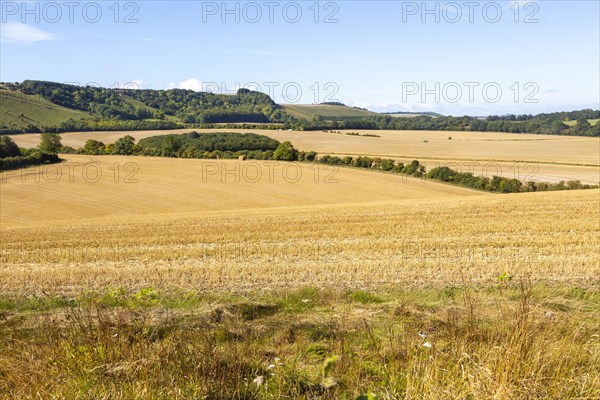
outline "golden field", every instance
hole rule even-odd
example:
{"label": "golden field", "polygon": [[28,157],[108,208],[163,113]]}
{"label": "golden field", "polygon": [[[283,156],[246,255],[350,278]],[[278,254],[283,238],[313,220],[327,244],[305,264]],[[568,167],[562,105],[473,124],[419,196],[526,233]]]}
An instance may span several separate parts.
{"label": "golden field", "polygon": [[[0,398],[155,399],[366,399],[403,399],[496,398],[500,399],[599,398],[600,326],[597,316],[600,311],[600,190],[505,194],[490,194],[392,174],[340,167],[332,178],[322,165],[277,163],[272,179],[266,162],[68,155],[64,164],[3,173],[0,185]],[[247,168],[250,164],[262,171],[261,180]]]}
{"label": "golden field", "polygon": [[[469,164],[478,163],[472,170],[477,173],[484,173],[490,176],[496,174],[511,178],[519,171],[518,177],[547,182],[557,182],[563,180],[579,180],[583,183],[594,185],[600,183],[600,138],[478,132],[391,131],[349,131],[363,134],[375,134],[381,137],[355,136],[335,133],[315,132],[228,129],[227,131],[250,132],[266,135],[280,141],[291,141],[296,148],[306,151],[312,150],[321,154],[382,157],[404,161],[416,159],[430,165],[456,163],[465,171],[469,170]],[[129,133],[137,140],[166,132],[148,131],[126,132],[117,132],[74,132],[62,134],[63,144],[77,148],[82,147],[87,139],[96,139],[108,144]],[[35,147],[39,142],[39,135],[35,134],[13,135],[14,140],[22,147]],[[173,133],[186,133],[191,129],[169,131]]]}
{"label": "golden field", "polygon": [[25,224],[68,219],[87,219],[100,217],[182,213],[333,204],[356,203],[384,200],[398,200],[477,195],[481,193],[466,189],[397,175],[372,173],[368,171],[315,164],[289,163],[269,161],[206,160],[139,157],[63,155],[64,163],[5,172],[0,175],[2,206],[0,222],[3,229]]}
{"label": "golden field", "polygon": [[[28,176],[24,184],[17,173],[2,183],[2,262],[0,290],[7,292],[70,292],[88,289],[101,290],[121,283],[132,288],[146,287],[239,290],[290,288],[306,285],[362,288],[389,285],[418,286],[493,282],[500,273],[547,282],[576,282],[583,285],[595,285],[600,274],[597,252],[600,241],[600,202],[598,190],[500,195],[493,195],[416,179],[404,181],[401,176],[340,168],[335,184],[315,183],[312,175],[306,174],[301,182],[222,182],[218,173],[202,184],[201,165],[208,161],[111,157],[95,157],[105,171],[116,162],[135,162],[139,165],[138,183],[114,183],[112,174],[97,183],[65,180],[57,183],[37,182]],[[68,156],[69,162],[87,162],[86,156]],[[309,164],[300,167],[308,173]]]}

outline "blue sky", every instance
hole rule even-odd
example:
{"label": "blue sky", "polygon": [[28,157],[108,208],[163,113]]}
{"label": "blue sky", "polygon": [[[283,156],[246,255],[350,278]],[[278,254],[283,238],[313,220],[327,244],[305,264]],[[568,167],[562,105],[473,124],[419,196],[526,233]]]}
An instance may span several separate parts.
{"label": "blue sky", "polygon": [[150,1],[122,2],[108,1],[39,2],[1,1],[1,42],[0,80],[5,81],[36,79],[115,87],[129,83],[144,88],[164,89],[175,87],[224,92],[233,91],[239,86],[258,88],[283,103],[311,103],[336,100],[378,111],[433,111],[455,115],[521,114],[600,107],[600,10],[598,1],[499,1],[416,2],[396,1],[296,1],[217,2],[195,1]]}

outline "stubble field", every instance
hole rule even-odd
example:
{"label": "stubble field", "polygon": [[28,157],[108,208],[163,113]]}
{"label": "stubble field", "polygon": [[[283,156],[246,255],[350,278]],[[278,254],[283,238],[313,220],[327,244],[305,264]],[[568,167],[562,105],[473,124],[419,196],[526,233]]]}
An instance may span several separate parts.
{"label": "stubble field", "polygon": [[354,399],[371,392],[384,399],[415,398],[596,398],[600,392],[599,293],[600,192],[596,190],[495,195],[389,174],[343,168],[335,173],[336,182],[325,183],[327,170],[316,179],[311,164],[297,164],[302,177],[296,182],[277,172],[271,181],[267,164],[257,163],[264,176],[253,184],[241,171],[252,162],[160,159],[156,158],[66,156],[59,181],[53,167],[5,173],[1,182],[0,343],[0,398],[201,398],[210,399],[331,398]]}

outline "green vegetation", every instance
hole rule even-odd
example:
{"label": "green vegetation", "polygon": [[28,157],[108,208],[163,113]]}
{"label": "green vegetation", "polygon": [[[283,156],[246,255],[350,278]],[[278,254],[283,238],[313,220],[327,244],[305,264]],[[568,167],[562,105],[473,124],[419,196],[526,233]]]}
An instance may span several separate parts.
{"label": "green vegetation", "polygon": [[275,151],[273,155],[273,160],[290,161],[297,161],[299,153],[292,145],[289,141],[287,141],[280,144]]}
{"label": "green vegetation", "polygon": [[183,125],[170,121],[151,119],[137,121],[135,120],[103,119],[84,119],[76,120],[70,119],[64,122],[57,128],[46,127],[42,129],[47,132],[90,131],[114,131],[155,130],[159,130],[183,128]]}
{"label": "green vegetation", "polygon": [[[53,124],[45,124],[41,122],[32,125],[39,131],[119,130],[170,129],[184,126],[179,124],[235,123],[239,122],[256,123],[284,123],[294,120],[285,113],[265,94],[241,88],[236,95],[223,95],[178,89],[168,90],[150,90],[108,89],[88,86],[84,87],[51,82],[27,80],[19,84],[2,84],[3,92],[13,93],[12,98],[22,94],[41,103],[57,106],[62,110],[78,110],[78,115],[65,115]],[[22,123],[17,126],[17,130],[23,131],[24,127]]]}
{"label": "green vegetation", "polygon": [[61,138],[59,135],[50,133],[43,133],[40,137],[41,141],[40,142],[39,149],[44,152],[55,154],[58,154],[62,146],[61,142]]}
{"label": "green vegetation", "polygon": [[[444,131],[469,131],[518,133],[571,135],[584,136],[600,136],[600,124],[591,125],[588,121],[600,118],[600,111],[594,110],[582,110],[580,111],[533,115],[490,116],[485,120],[467,116],[462,117],[442,116],[435,117],[427,116],[416,116],[412,118],[396,118],[390,115],[377,115],[360,118],[349,118],[337,121],[328,121],[314,120],[303,123],[302,129],[309,130],[350,129],[383,130],[421,130]],[[569,119],[579,121],[574,125],[570,127],[563,122]]]}
{"label": "green vegetation", "polygon": [[155,136],[143,139],[139,143],[141,153],[145,155],[156,155],[172,157],[194,158],[195,154],[217,151],[223,152],[254,151],[272,151],[276,150],[279,142],[266,136],[249,133],[244,134],[238,133],[228,133],[224,132],[199,134],[195,132],[179,135],[165,135]]}
{"label": "green vegetation", "polygon": [[572,180],[566,182],[562,181],[558,183],[538,182],[529,181],[524,184],[519,180],[495,176],[490,179],[486,177],[476,176],[470,173],[458,172],[447,167],[438,167],[428,171],[427,178],[444,182],[456,184],[456,185],[494,192],[507,193],[532,192],[542,191],[565,190],[592,189],[599,186],[585,185],[577,180]]}
{"label": "green vegetation", "polygon": [[[446,166],[433,168],[426,173],[426,167],[417,160],[413,160],[410,164],[397,163],[391,159],[360,157],[355,158],[348,156],[342,158],[335,156],[325,155],[317,159],[320,163],[369,169],[402,174],[429,179],[484,191],[500,193],[512,193],[563,190],[596,189],[598,185],[591,185],[583,184],[577,180],[555,183],[529,181],[524,183],[519,180],[496,176],[490,178],[482,176],[476,176],[471,173],[458,172]],[[304,158],[300,161],[309,161]]]}
{"label": "green vegetation", "polygon": [[[585,125],[585,123],[581,120],[566,120],[561,122],[568,127],[575,127],[578,125]],[[598,124],[599,121],[600,123],[600,119],[587,119],[586,121],[591,125],[589,126],[594,126]]]}
{"label": "green vegetation", "polygon": [[419,116],[425,116],[436,117],[441,116],[443,115],[433,112],[418,112],[399,111],[395,112],[386,112],[381,114],[386,115],[387,115],[398,118],[411,118]]}
{"label": "green vegetation", "polygon": [[9,136],[0,135],[0,171],[18,169],[36,165],[56,163],[61,161],[57,154],[61,147],[60,139],[59,135],[45,134],[42,138],[40,145],[37,149],[27,149],[19,148]]}
{"label": "green vegetation", "polygon": [[163,292],[149,286],[134,290],[118,287],[103,292],[54,297],[3,294],[0,298],[0,391],[6,398],[138,398],[142,392],[144,398],[270,399],[275,398],[313,399],[492,398],[501,391],[503,398],[598,398],[600,383],[596,345],[600,296],[597,288],[532,286],[508,281],[487,287],[453,287],[434,289],[381,290],[374,292],[308,288],[272,293],[236,294],[192,292]]}
{"label": "green vegetation", "polygon": [[277,147],[279,142],[266,136],[249,133],[245,134],[235,133],[207,133],[199,134],[194,131],[188,134],[156,136],[144,139],[139,142],[136,149],[136,153],[141,155],[171,157],[186,158],[227,159],[233,159],[241,156],[253,159],[271,159]]}
{"label": "green vegetation", "polygon": [[[100,155],[110,154],[151,156],[185,158],[220,159],[236,159],[240,157],[263,160],[273,159],[274,154],[280,145],[279,142],[266,136],[249,133],[244,134],[223,132],[209,133],[202,133],[192,132],[185,134],[174,134],[153,136],[141,140],[136,145],[133,137],[128,135],[119,139],[113,144],[107,144],[94,140],[88,140],[82,148],[74,151],[79,154]],[[292,146],[290,150],[297,161],[299,153]]]}
{"label": "green vegetation", "polygon": [[118,155],[133,155],[135,148],[135,140],[131,135],[126,135],[115,142],[112,153]]}
{"label": "green vegetation", "polygon": [[365,117],[377,115],[377,113],[358,108],[346,106],[340,103],[323,103],[325,104],[313,105],[286,105],[282,106],[284,111],[290,115],[300,120],[306,120],[310,121],[314,120],[325,121],[331,121]]}
{"label": "green vegetation", "polygon": [[88,86],[84,87],[51,82],[26,80],[22,83],[2,83],[0,93],[4,108],[0,116],[0,133],[81,131],[100,130],[155,130],[185,127],[212,128],[222,124],[221,128],[239,127],[239,123],[249,128],[309,130],[353,129],[392,130],[478,131],[589,136],[600,136],[600,110],[585,110],[534,115],[491,116],[485,119],[467,116],[461,117],[442,116],[434,113],[379,114],[355,107],[349,107],[339,103],[327,103],[315,105],[292,105],[278,106],[267,94],[241,89],[234,95],[225,95],[178,89],[166,90],[156,90],[108,89]]}
{"label": "green vegetation", "polygon": [[0,133],[18,133],[27,132],[36,133],[41,131],[42,127],[49,127],[58,126],[65,121],[70,119],[77,120],[90,117],[88,113],[78,110],[66,108],[55,104],[48,100],[37,95],[29,94],[24,94],[23,92],[0,89]]}

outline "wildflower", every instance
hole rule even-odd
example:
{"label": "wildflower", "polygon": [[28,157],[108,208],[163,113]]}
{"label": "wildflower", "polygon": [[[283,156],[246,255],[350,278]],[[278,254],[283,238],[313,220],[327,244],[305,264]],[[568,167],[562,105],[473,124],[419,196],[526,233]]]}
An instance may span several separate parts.
{"label": "wildflower", "polygon": [[427,335],[426,333],[421,331],[421,332],[418,333],[419,336],[423,339],[424,339],[428,336]]}
{"label": "wildflower", "polygon": [[433,345],[429,342],[426,342],[422,344],[422,347],[431,348],[432,346]]}
{"label": "wildflower", "polygon": [[256,378],[252,381],[258,385],[256,386],[261,386],[263,384],[264,378],[262,375],[260,375],[256,377]]}

